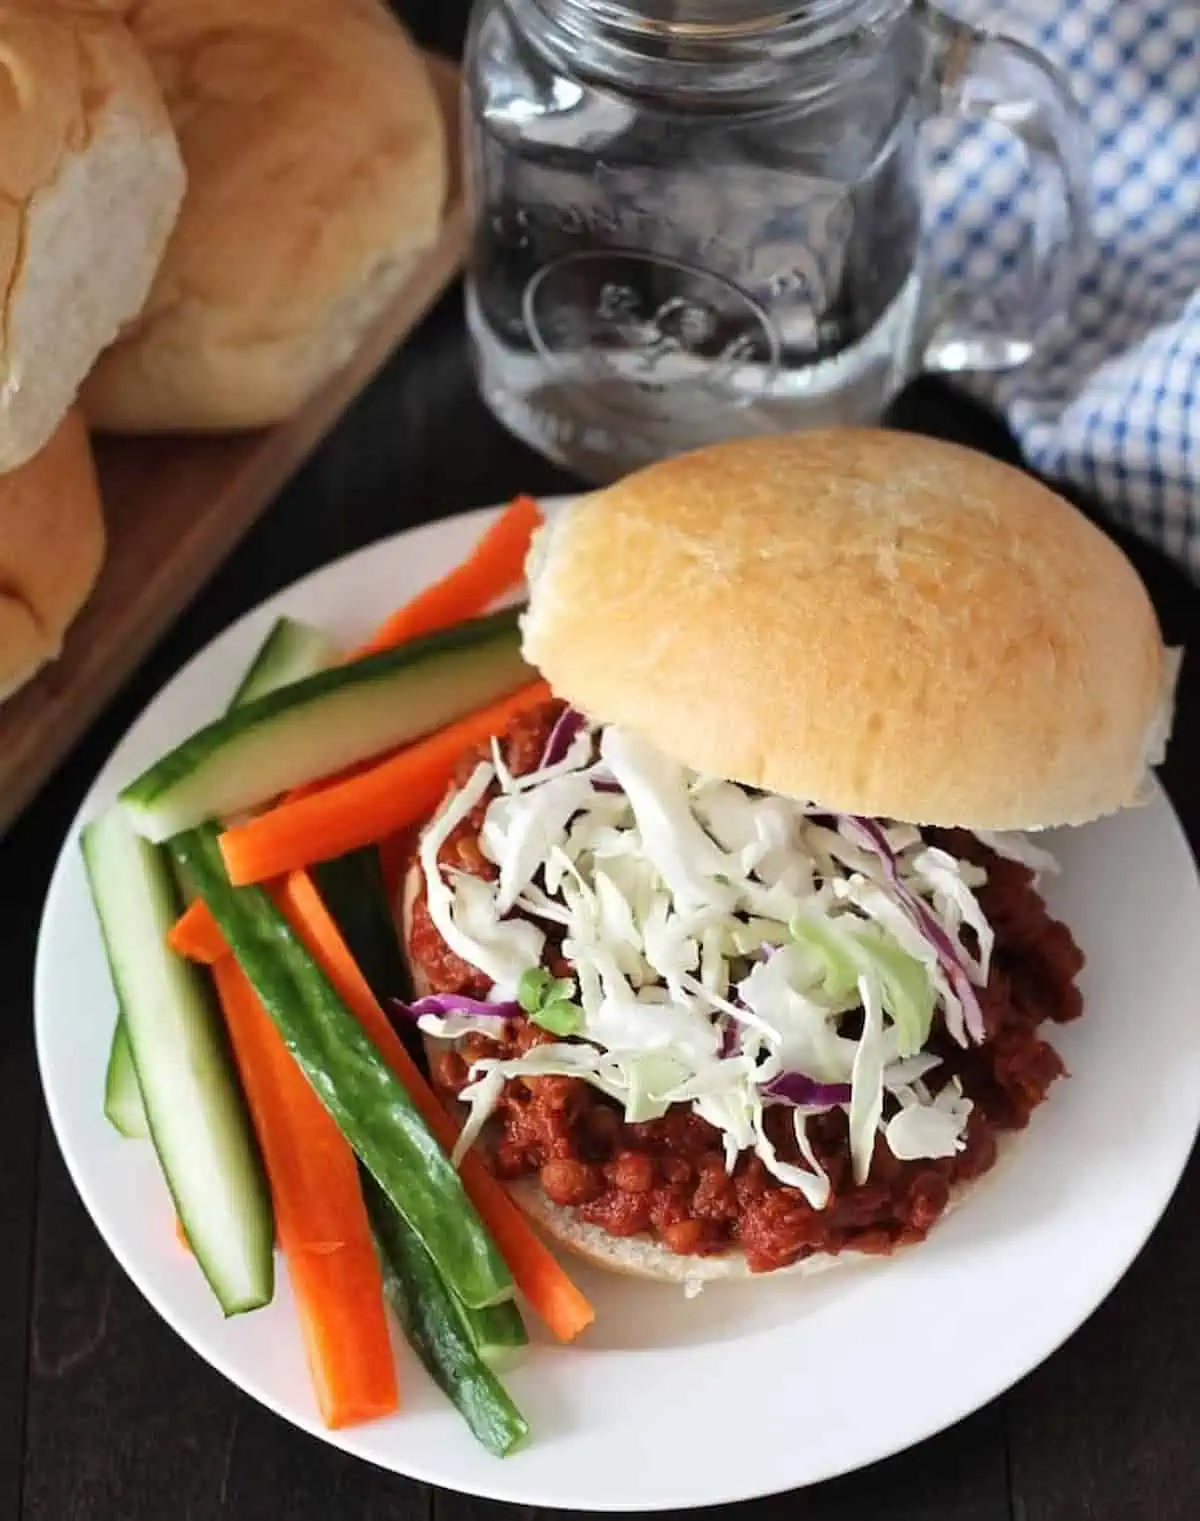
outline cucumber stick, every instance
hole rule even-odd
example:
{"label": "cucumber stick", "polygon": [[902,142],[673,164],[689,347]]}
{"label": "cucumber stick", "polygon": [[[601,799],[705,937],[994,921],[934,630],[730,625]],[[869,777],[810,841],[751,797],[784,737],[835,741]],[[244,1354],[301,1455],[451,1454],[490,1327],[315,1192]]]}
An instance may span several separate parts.
{"label": "cucumber stick", "polygon": [[[321,896],[377,1000],[386,1008],[389,998],[408,998],[408,974],[387,899],[377,849],[366,847],[312,867],[312,873]],[[480,1355],[496,1370],[510,1365],[529,1341],[525,1324],[515,1299],[477,1309],[459,1306],[466,1329]],[[381,1207],[392,1210],[386,1199]],[[398,1228],[409,1231],[401,1220]]]}
{"label": "cucumber stick", "polygon": [[[229,705],[230,710],[289,683],[300,680],[331,664],[336,655],[336,644],[322,629],[282,616],[273,625],[246,672]],[[142,1139],[150,1135],[123,1017],[117,1017],[106,1076],[104,1111],[110,1122],[123,1136]]]}
{"label": "cucumber stick", "polygon": [[425,1125],[411,1099],[268,895],[259,888],[232,888],[225,871],[215,825],[205,825],[173,838],[169,848],[182,871],[208,906],[261,1001],[342,1134],[426,1248],[448,1286],[464,1304],[476,1308],[509,1299],[513,1290],[511,1275],[465,1194],[459,1175]]}
{"label": "cucumber stick", "polygon": [[124,789],[121,799],[139,833],[158,842],[212,818],[221,818],[262,803],[289,788],[335,772],[436,729],[512,691],[533,677],[520,655],[519,609],[511,608],[361,659],[350,661],[251,700],[192,735]]}
{"label": "cucumber stick", "polygon": [[164,939],[179,912],[180,897],[166,854],[139,836],[124,811],[115,807],[85,828],[81,837],[84,860],[153,1143],[177,1211],[198,1263],[227,1316],[267,1304],[273,1295],[273,1218],[268,1190],[241,1091],[233,1069],[221,1021],[206,974],[169,950]]}
{"label": "cucumber stick", "polygon": [[128,1138],[145,1139],[150,1133],[124,1019],[119,1015],[114,1030],[106,1073],[104,1107],[105,1116],[117,1131]]}
{"label": "cucumber stick", "polygon": [[370,846],[353,850],[341,856],[313,864],[309,870],[325,906],[334,919],[356,963],[380,1005],[386,1008],[390,999],[410,1000],[410,980],[385,888],[378,849]]}
{"label": "cucumber stick", "polygon": [[494,1372],[501,1372],[515,1364],[528,1344],[528,1334],[522,1314],[515,1299],[477,1309],[471,1309],[455,1301],[462,1317],[468,1334],[477,1352]]}
{"label": "cucumber stick", "polygon": [[380,1255],[385,1291],[407,1337],[432,1378],[457,1408],[480,1443],[496,1456],[508,1456],[526,1440],[529,1429],[526,1421],[480,1353],[468,1331],[461,1306],[449,1292],[427,1252],[370,1178],[364,1178],[364,1195]]}
{"label": "cucumber stick", "polygon": [[336,642],[325,631],[308,624],[283,616],[276,620],[229,703],[227,712],[231,712],[269,693],[309,677],[334,663],[338,653]]}

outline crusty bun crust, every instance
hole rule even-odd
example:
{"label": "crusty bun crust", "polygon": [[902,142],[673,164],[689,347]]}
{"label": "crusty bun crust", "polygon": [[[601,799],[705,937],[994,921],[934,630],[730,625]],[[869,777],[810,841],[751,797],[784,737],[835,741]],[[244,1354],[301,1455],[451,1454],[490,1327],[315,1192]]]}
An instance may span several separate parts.
{"label": "crusty bun crust", "polygon": [[983,829],[1031,828],[1083,822],[1137,801],[1168,683],[1156,616],[1139,577],[1117,546],[1062,498],[1015,469],[958,446],[883,430],[846,430],[735,441],[655,464],[569,506],[542,528],[529,558],[531,601],[524,623],[524,651],[558,693],[596,720],[627,727],[696,770],[818,803],[832,811]]}
{"label": "crusty bun crust", "polygon": [[441,113],[419,52],[385,7],[374,0],[144,0],[130,11],[130,24],[149,56],[179,134],[190,182],[183,209],[141,320],[98,364],[84,392],[92,426],[118,432],[240,429],[272,423],[291,415],[318,385],[349,359],[437,233],[446,193],[447,162]]}
{"label": "crusty bun crust", "polygon": [[50,438],[99,353],[142,307],[184,193],[184,170],[163,101],[147,62],[125,26],[112,16],[25,0],[0,7],[0,290],[4,291],[0,331],[0,472],[29,460]]}
{"label": "crusty bun crust", "polygon": [[0,701],[10,694],[60,651],[65,631],[90,592],[103,560],[105,540],[101,502],[86,431],[79,412],[72,408],[43,449],[25,464],[0,476]]}
{"label": "crusty bun crust", "polygon": [[[618,1237],[578,1218],[575,1212],[552,1202],[532,1177],[505,1184],[517,1204],[554,1242],[599,1267],[625,1275],[691,1287],[716,1282],[742,1280],[766,1281],[785,1276],[806,1277],[872,1260],[867,1254],[851,1252],[816,1254],[767,1274],[752,1274],[741,1250],[710,1256],[679,1255],[648,1236]],[[412,910],[421,886],[420,866],[414,862],[404,878],[395,911],[402,943],[407,951]],[[983,1178],[954,1190],[941,1219],[996,1173],[1012,1152],[1016,1136],[1001,1138],[999,1160]],[[417,997],[430,991],[418,967],[409,964]],[[440,1094],[448,1110],[461,1116],[462,1106]],[[423,1037],[427,1055],[431,1056],[439,1043],[429,1037]]]}

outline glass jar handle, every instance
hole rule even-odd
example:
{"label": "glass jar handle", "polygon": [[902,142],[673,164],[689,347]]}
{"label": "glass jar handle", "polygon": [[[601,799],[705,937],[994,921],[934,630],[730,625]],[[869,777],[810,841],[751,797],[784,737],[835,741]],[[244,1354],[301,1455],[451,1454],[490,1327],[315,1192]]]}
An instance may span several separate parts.
{"label": "glass jar handle", "polygon": [[[1032,268],[1018,303],[1022,317],[1002,331],[985,329],[961,313],[932,310],[923,357],[924,368],[940,372],[997,371],[1023,364],[1065,314],[1091,242],[1088,130],[1085,116],[1062,76],[1041,54],[1014,38],[971,27],[922,0],[914,0],[914,15],[925,36],[929,114],[997,126],[1013,135],[1026,152],[1030,171],[1044,193],[1048,181],[1055,213],[1048,215],[1043,204],[1032,228]],[[1062,237],[1052,235],[1056,220],[1062,227]]]}

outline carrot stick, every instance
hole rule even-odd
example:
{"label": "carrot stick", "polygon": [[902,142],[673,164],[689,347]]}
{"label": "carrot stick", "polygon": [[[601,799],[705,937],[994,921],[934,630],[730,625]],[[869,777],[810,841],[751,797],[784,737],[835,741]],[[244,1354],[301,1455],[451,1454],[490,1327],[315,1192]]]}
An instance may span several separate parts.
{"label": "carrot stick", "polygon": [[[543,520],[540,509],[533,499],[522,495],[487,529],[467,558],[439,581],[424,590],[386,619],[369,641],[347,657],[347,661],[388,648],[423,634],[435,632],[483,612],[492,601],[520,582],[533,533]],[[227,951],[206,905],[197,900],[185,911],[167,939],[172,949],[190,959],[209,965]],[[380,763],[377,758],[353,765],[333,779],[319,779],[294,787],[283,800],[289,804],[325,790],[333,782],[348,781]],[[384,860],[393,865],[398,857],[389,854]]]}
{"label": "carrot stick", "polygon": [[[532,536],[543,520],[540,507],[531,497],[520,496],[489,526],[468,556],[444,577],[424,589],[389,616],[370,639],[344,657],[345,662],[390,649],[422,635],[435,633],[482,614],[491,603],[521,583]],[[293,801],[321,789],[328,779],[318,779],[290,789],[285,800]],[[336,780],[348,779],[372,765],[372,758],[339,772]]]}
{"label": "carrot stick", "polygon": [[[168,934],[168,943],[177,953],[201,964],[210,965],[230,953],[220,927],[202,899],[195,899],[184,912]],[[386,837],[379,845],[380,865],[386,902],[393,902],[408,864],[414,853],[419,833],[417,827],[408,827]]]}
{"label": "carrot stick", "polygon": [[190,903],[168,933],[167,943],[177,954],[193,961],[210,965],[228,954],[228,949],[220,930],[203,900],[197,898]]}
{"label": "carrot stick", "polygon": [[[456,568],[392,614],[369,641],[347,659],[385,649],[422,634],[434,632],[482,612],[488,604],[520,581],[532,534],[542,520],[540,509],[530,497],[518,497],[484,534],[468,557]],[[191,960],[210,965],[227,953],[227,947],[207,906],[198,898],[183,912],[167,938],[174,952]],[[383,842],[384,875],[390,892],[394,890],[412,842],[406,827]],[[292,789],[284,800],[288,805],[327,790],[331,781],[321,778]],[[334,779],[338,784],[356,777],[380,763],[376,760],[357,763]]]}
{"label": "carrot stick", "polygon": [[[454,1122],[424,1079],[392,1027],[353,958],[307,871],[290,872],[274,894],[279,906],[333,986],[407,1090],[434,1137],[448,1153],[452,1150],[458,1133]],[[460,1174],[467,1193],[507,1263],[517,1286],[554,1334],[563,1340],[573,1339],[595,1319],[593,1309],[477,1154],[469,1151],[461,1163]]]}
{"label": "carrot stick", "polygon": [[292,1057],[233,957],[226,954],[211,967],[242,1084],[268,1172],[281,1244],[316,1251],[332,1251],[344,1242],[347,1222],[346,1196],[358,1197],[357,1175],[353,1155]]}
{"label": "carrot stick", "polygon": [[184,1251],[191,1254],[191,1245],[185,1228],[182,1222],[176,1214],[175,1219],[175,1234],[177,1242]]}
{"label": "carrot stick", "polygon": [[337,1428],[391,1413],[398,1405],[397,1382],[385,1311],[381,1273],[352,1152],[295,1061],[235,959],[228,955],[213,964],[213,974],[270,1184],[280,1242],[288,1267],[320,1410],[327,1427]]}
{"label": "carrot stick", "polygon": [[286,801],[241,825],[225,830],[219,839],[225,864],[234,885],[261,882],[377,841],[429,815],[437,805],[463,752],[500,732],[511,717],[549,698],[550,688],[540,680],[453,723],[352,778],[333,784],[294,802]]}
{"label": "carrot stick", "polygon": [[521,583],[532,535],[543,520],[539,506],[530,497],[519,496],[487,529],[466,559],[391,615],[355,654],[359,656],[394,647],[412,638],[439,630],[482,613],[492,602]]}
{"label": "carrot stick", "polygon": [[308,1365],[322,1419],[329,1429],[338,1429],[384,1417],[396,1411],[400,1403],[395,1365],[381,1292],[381,1272],[372,1240],[363,1247],[342,1247],[330,1253],[294,1252],[287,1256],[288,1272],[305,1343]]}

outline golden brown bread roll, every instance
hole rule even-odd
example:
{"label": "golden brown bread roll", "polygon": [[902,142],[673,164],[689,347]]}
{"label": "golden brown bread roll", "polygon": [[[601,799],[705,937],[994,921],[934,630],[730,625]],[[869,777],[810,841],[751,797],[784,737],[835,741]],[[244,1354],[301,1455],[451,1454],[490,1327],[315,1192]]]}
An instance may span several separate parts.
{"label": "golden brown bread roll", "polygon": [[190,190],[141,320],[99,362],[85,391],[85,406],[93,427],[123,432],[232,429],[269,424],[293,412],[318,384],[352,355],[364,332],[396,292],[419,253],[435,239],[446,193],[446,148],[438,105],[419,54],[401,27],[375,0],[142,0],[127,13],[168,101],[188,170]]}
{"label": "golden brown bread roll", "polygon": [[0,470],[10,469],[33,456],[50,438],[96,357],[143,304],[183,194],[184,176],[178,149],[157,85],[142,53],[122,22],[91,7],[11,2],[0,7],[0,290],[4,290],[0,341]]}
{"label": "golden brown bread roll", "polygon": [[84,422],[78,408],[71,408],[43,449],[26,463],[0,477],[0,701],[29,679],[45,663],[58,655],[67,628],[89,595],[103,560],[105,541],[103,517],[94,467]]}

